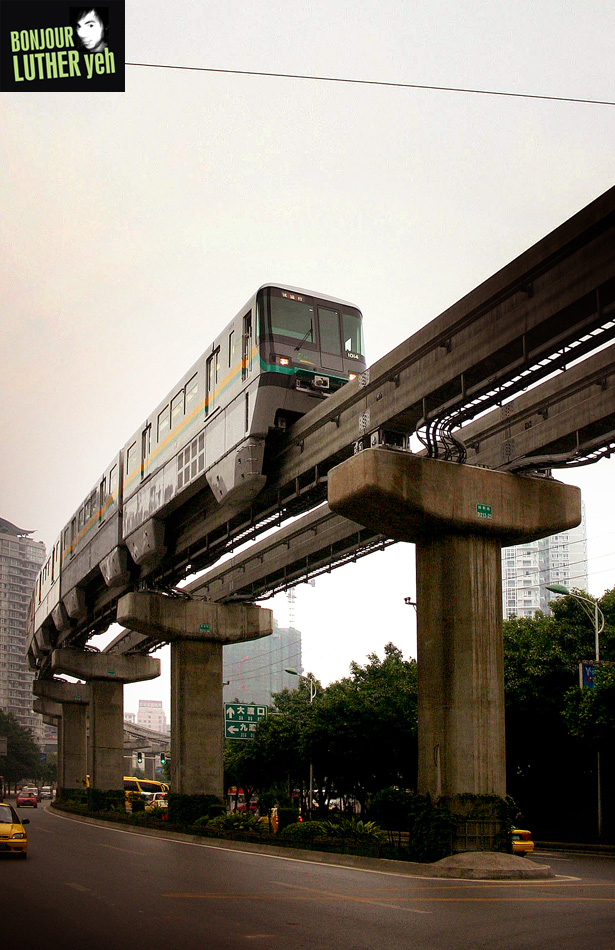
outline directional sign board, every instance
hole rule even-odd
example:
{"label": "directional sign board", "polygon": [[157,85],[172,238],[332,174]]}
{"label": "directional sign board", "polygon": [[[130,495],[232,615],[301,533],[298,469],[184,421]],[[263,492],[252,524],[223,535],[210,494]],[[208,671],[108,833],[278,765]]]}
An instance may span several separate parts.
{"label": "directional sign board", "polygon": [[236,739],[253,739],[257,724],[267,718],[268,706],[236,703],[225,703],[225,738]]}

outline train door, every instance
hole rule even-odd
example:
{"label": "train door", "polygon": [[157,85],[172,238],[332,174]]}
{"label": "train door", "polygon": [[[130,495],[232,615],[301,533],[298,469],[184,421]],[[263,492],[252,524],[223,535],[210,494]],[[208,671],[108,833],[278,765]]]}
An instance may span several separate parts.
{"label": "train door", "polygon": [[329,306],[318,306],[318,316],[321,359],[322,368],[331,370],[341,373],[343,369],[342,339],[340,313]]}

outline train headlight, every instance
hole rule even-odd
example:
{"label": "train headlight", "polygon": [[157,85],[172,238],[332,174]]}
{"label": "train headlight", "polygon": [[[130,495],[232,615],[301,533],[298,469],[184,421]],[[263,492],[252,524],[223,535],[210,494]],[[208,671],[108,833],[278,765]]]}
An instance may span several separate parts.
{"label": "train headlight", "polygon": [[279,357],[279,364],[283,366],[287,366],[290,364],[290,360],[288,358],[284,357]]}

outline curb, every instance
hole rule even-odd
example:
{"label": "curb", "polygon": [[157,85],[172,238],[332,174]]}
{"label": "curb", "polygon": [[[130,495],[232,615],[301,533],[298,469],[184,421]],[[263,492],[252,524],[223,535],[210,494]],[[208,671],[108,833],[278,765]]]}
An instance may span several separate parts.
{"label": "curb", "polygon": [[[510,880],[542,880],[551,879],[555,876],[549,866],[530,863],[531,859],[505,855],[497,856],[521,862],[523,866],[495,867],[487,861],[480,862],[479,855],[489,859],[490,852],[474,852],[472,862],[451,866],[438,862],[430,864],[316,851],[228,840],[223,840],[179,832],[137,827],[117,822],[77,815],[53,804],[54,810],[82,823],[108,827],[128,833],[176,840],[211,849],[263,854],[296,861],[366,870],[409,877],[495,881]],[[454,859],[461,859],[465,855],[457,855]],[[443,862],[452,860],[446,857]]]}

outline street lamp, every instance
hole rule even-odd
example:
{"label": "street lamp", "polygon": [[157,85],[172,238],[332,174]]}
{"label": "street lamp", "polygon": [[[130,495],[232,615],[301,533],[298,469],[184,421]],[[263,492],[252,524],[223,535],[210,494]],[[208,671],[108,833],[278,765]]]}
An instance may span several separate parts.
{"label": "street lamp", "polygon": [[[569,596],[580,602],[583,609],[594,625],[595,637],[595,661],[598,665],[600,656],[599,645],[599,638],[605,626],[605,618],[596,601],[591,600],[569,590],[566,586],[559,584],[546,585],[546,589],[553,593]],[[598,837],[602,838],[602,817],[601,784],[600,751],[598,748],[597,753],[597,786],[598,810],[597,814],[598,830]],[[590,610],[586,605],[591,605],[594,609]]]}
{"label": "street lamp", "polygon": [[[312,704],[316,694],[316,681],[314,676],[310,672],[307,676],[299,673],[293,668],[285,668],[285,672],[289,674],[305,680],[309,683],[310,689],[310,704]],[[309,780],[308,803],[310,818],[312,814],[313,796],[313,764],[310,758],[309,769]]]}

